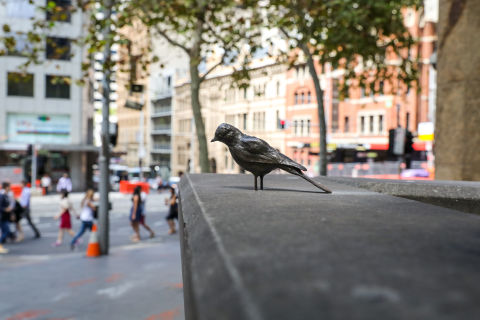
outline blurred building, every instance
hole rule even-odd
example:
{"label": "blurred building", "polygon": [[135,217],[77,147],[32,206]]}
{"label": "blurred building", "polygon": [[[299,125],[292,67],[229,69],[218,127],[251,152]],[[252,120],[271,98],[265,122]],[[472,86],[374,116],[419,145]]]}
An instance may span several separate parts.
{"label": "blurred building", "polygon": [[[129,28],[125,28],[124,33],[130,41],[128,45],[119,48],[119,61],[124,61],[123,65],[119,64],[119,70],[116,74],[118,99],[117,101],[118,139],[117,145],[114,151],[119,158],[121,163],[133,168],[143,167],[144,176],[152,176],[160,175],[165,179],[169,179],[171,168],[171,138],[173,106],[174,82],[179,78],[184,78],[188,68],[188,60],[186,54],[181,50],[170,45],[162,38],[151,33],[142,24],[138,23]],[[154,56],[158,58],[156,62],[152,62]]]}
{"label": "blurred building", "polygon": [[138,21],[130,27],[126,27],[120,32],[129,40],[128,44],[118,47],[118,57],[119,61],[117,65],[119,70],[115,75],[117,86],[117,105],[118,139],[114,152],[117,156],[121,157],[121,163],[131,167],[141,167],[150,165],[149,153],[150,147],[149,139],[150,125],[150,116],[148,69],[149,65],[144,62],[148,57],[149,35],[148,29]]}
{"label": "blurred building", "polygon": [[149,79],[150,97],[150,141],[151,145],[150,152],[150,166],[153,172],[166,180],[170,177],[171,173],[172,142],[172,123],[174,108],[174,83],[180,79],[186,79],[188,71],[188,56],[180,49],[172,46],[165,40],[152,34],[152,54],[159,57],[159,62],[150,64],[150,75]]}
{"label": "blurred building", "polygon": [[[223,122],[234,125],[243,132],[267,140],[269,144],[283,152],[284,148],[285,134],[281,127],[281,123],[285,118],[285,94],[286,80],[285,73],[287,69],[287,65],[277,64],[274,59],[264,58],[255,60],[250,67],[250,86],[246,88],[236,88],[231,77],[232,68],[226,67],[220,68],[212,73],[201,85],[200,98],[202,105],[202,115],[204,119],[207,141],[212,138],[218,125]],[[172,167],[173,174],[178,174],[179,171],[188,172],[200,172],[198,152],[198,145],[190,102],[190,86],[189,81],[175,86],[175,92]],[[241,172],[241,168],[234,162],[226,146],[221,143],[208,143],[211,171],[222,173],[236,173]]]}
{"label": "blurred building", "polygon": [[[90,184],[92,177],[91,167],[97,156],[97,149],[93,145],[93,85],[79,86],[74,82],[82,77],[82,48],[73,44],[72,39],[82,35],[86,17],[80,12],[72,13],[67,9],[71,1],[54,1],[63,9],[53,15],[36,10],[34,5],[27,0],[7,0],[0,3],[0,21],[10,26],[11,30],[7,35],[4,28],[3,35],[15,37],[16,43],[15,50],[7,50],[7,55],[0,57],[0,166],[10,165],[23,166],[26,177],[30,178],[31,160],[27,153],[30,145],[35,145],[38,152],[37,178],[44,173],[50,174],[55,182],[64,172],[70,172],[75,190],[83,189]],[[42,64],[29,66],[25,74],[19,72],[18,67],[26,61],[25,54],[34,49],[28,41],[25,33],[32,29],[32,17],[54,21],[55,25],[50,31],[45,43],[45,55],[40,57]],[[35,5],[45,5],[43,1],[34,1]]]}
{"label": "blurred building", "polygon": [[[331,70],[328,65],[322,67],[316,65],[324,95],[324,101],[327,131],[327,148],[329,152],[329,162],[363,162],[367,160],[385,160],[388,147],[388,133],[390,129],[400,126],[412,132],[417,137],[419,123],[433,123],[435,110],[436,76],[434,65],[437,38],[434,13],[406,9],[404,23],[414,37],[418,39],[418,44],[411,49],[409,56],[419,60],[419,83],[410,88],[403,84],[395,81],[391,82],[387,80],[376,83],[376,88],[382,93],[375,93],[358,86],[352,86],[344,100],[340,98],[339,85],[342,79],[343,70]],[[287,110],[286,151],[288,156],[318,174],[319,130],[316,97],[313,83],[306,64],[299,64],[287,72]],[[417,151],[425,151],[431,147],[431,143],[416,139],[413,148]],[[424,152],[416,155],[423,160],[427,160]]]}

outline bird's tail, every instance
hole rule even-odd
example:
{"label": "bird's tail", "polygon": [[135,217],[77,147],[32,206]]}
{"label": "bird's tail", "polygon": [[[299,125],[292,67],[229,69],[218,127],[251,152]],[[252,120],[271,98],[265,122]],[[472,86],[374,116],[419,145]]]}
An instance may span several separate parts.
{"label": "bird's tail", "polygon": [[326,192],[327,193],[332,193],[332,191],[328,188],[320,183],[313,180],[301,171],[295,168],[295,169],[291,167],[287,166],[282,166],[281,168],[286,171],[290,173],[298,176],[304,179],[312,184],[318,188]]}

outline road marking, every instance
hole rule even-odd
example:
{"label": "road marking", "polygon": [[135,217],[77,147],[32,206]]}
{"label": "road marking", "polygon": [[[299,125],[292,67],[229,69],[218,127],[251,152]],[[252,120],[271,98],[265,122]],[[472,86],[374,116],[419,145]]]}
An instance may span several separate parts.
{"label": "road marking", "polygon": [[38,317],[51,313],[51,310],[26,310],[28,311],[21,312],[14,315],[6,319],[7,320],[22,320],[38,318]]}
{"label": "road marking", "polygon": [[90,278],[88,279],[87,279],[71,282],[67,285],[70,287],[76,287],[81,286],[86,284],[91,283],[96,281],[96,278]]}
{"label": "road marking", "polygon": [[135,287],[135,285],[131,282],[127,282],[125,283],[120,285],[97,290],[97,295],[105,295],[111,299],[115,299],[121,296],[127,292],[131,289]]}
{"label": "road marking", "polygon": [[115,273],[113,274],[109,277],[106,279],[104,280],[107,282],[112,283],[110,282],[115,282],[122,278],[123,278],[123,274],[121,273]]}
{"label": "road marking", "polygon": [[52,300],[53,302],[57,302],[64,299],[65,298],[71,295],[67,292],[63,292],[55,296]]}
{"label": "road marking", "polygon": [[179,314],[180,310],[180,309],[178,306],[177,308],[169,310],[166,311],[161,313],[152,315],[146,318],[145,320],[172,320]]}

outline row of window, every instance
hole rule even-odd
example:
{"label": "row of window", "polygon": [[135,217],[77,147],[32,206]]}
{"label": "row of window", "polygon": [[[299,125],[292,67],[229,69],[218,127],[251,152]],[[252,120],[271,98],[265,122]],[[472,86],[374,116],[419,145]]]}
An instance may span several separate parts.
{"label": "row of window", "polygon": [[[46,59],[55,60],[64,60],[69,61],[72,55],[71,52],[71,40],[67,38],[55,37],[47,37],[46,42],[46,48],[45,55]],[[27,35],[23,34],[15,34],[10,36],[15,40],[15,46],[8,47],[8,55],[13,56],[25,56],[31,54],[33,50],[32,44],[28,41]]]}
{"label": "row of window", "polygon": [[[375,116],[371,115],[369,116],[360,116],[360,128],[359,132],[362,134],[368,134],[383,133],[384,129],[384,115],[379,115]],[[350,132],[350,119],[347,115],[344,119],[344,132],[346,133]]]}
{"label": "row of window", "polygon": [[[7,75],[7,95],[9,96],[34,97],[34,74],[25,74],[10,72]],[[70,77],[54,75],[45,75],[45,98],[53,98],[70,99],[70,91],[71,79]]]}
{"label": "row of window", "polygon": [[295,92],[294,97],[294,103],[295,105],[300,104],[307,104],[311,103],[312,99],[311,92],[309,91],[305,92],[298,93],[300,92]]}
{"label": "row of window", "polygon": [[[46,0],[45,2],[47,10],[46,18],[48,21],[71,22],[71,0]],[[35,17],[35,12],[36,6],[32,1],[28,0],[5,0],[6,16],[13,18],[18,18],[29,19]]]}
{"label": "row of window", "polygon": [[294,135],[297,136],[309,136],[311,132],[311,120],[309,119],[303,119],[299,120],[295,120],[293,121],[294,129]]}

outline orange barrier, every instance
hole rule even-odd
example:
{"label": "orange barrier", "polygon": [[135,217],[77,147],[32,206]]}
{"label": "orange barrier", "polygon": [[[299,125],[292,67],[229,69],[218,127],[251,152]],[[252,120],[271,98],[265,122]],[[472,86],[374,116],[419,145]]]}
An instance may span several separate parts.
{"label": "orange barrier", "polygon": [[128,181],[123,180],[121,181],[120,182],[120,186],[119,190],[121,193],[128,194],[132,194],[136,186],[141,186],[143,192],[147,193],[148,195],[150,186],[149,185],[147,182],[142,182],[132,183]]}
{"label": "orange barrier", "polygon": [[88,245],[87,247],[86,256],[89,257],[96,257],[100,256],[100,248],[97,235],[97,228],[96,224],[93,224]]}

